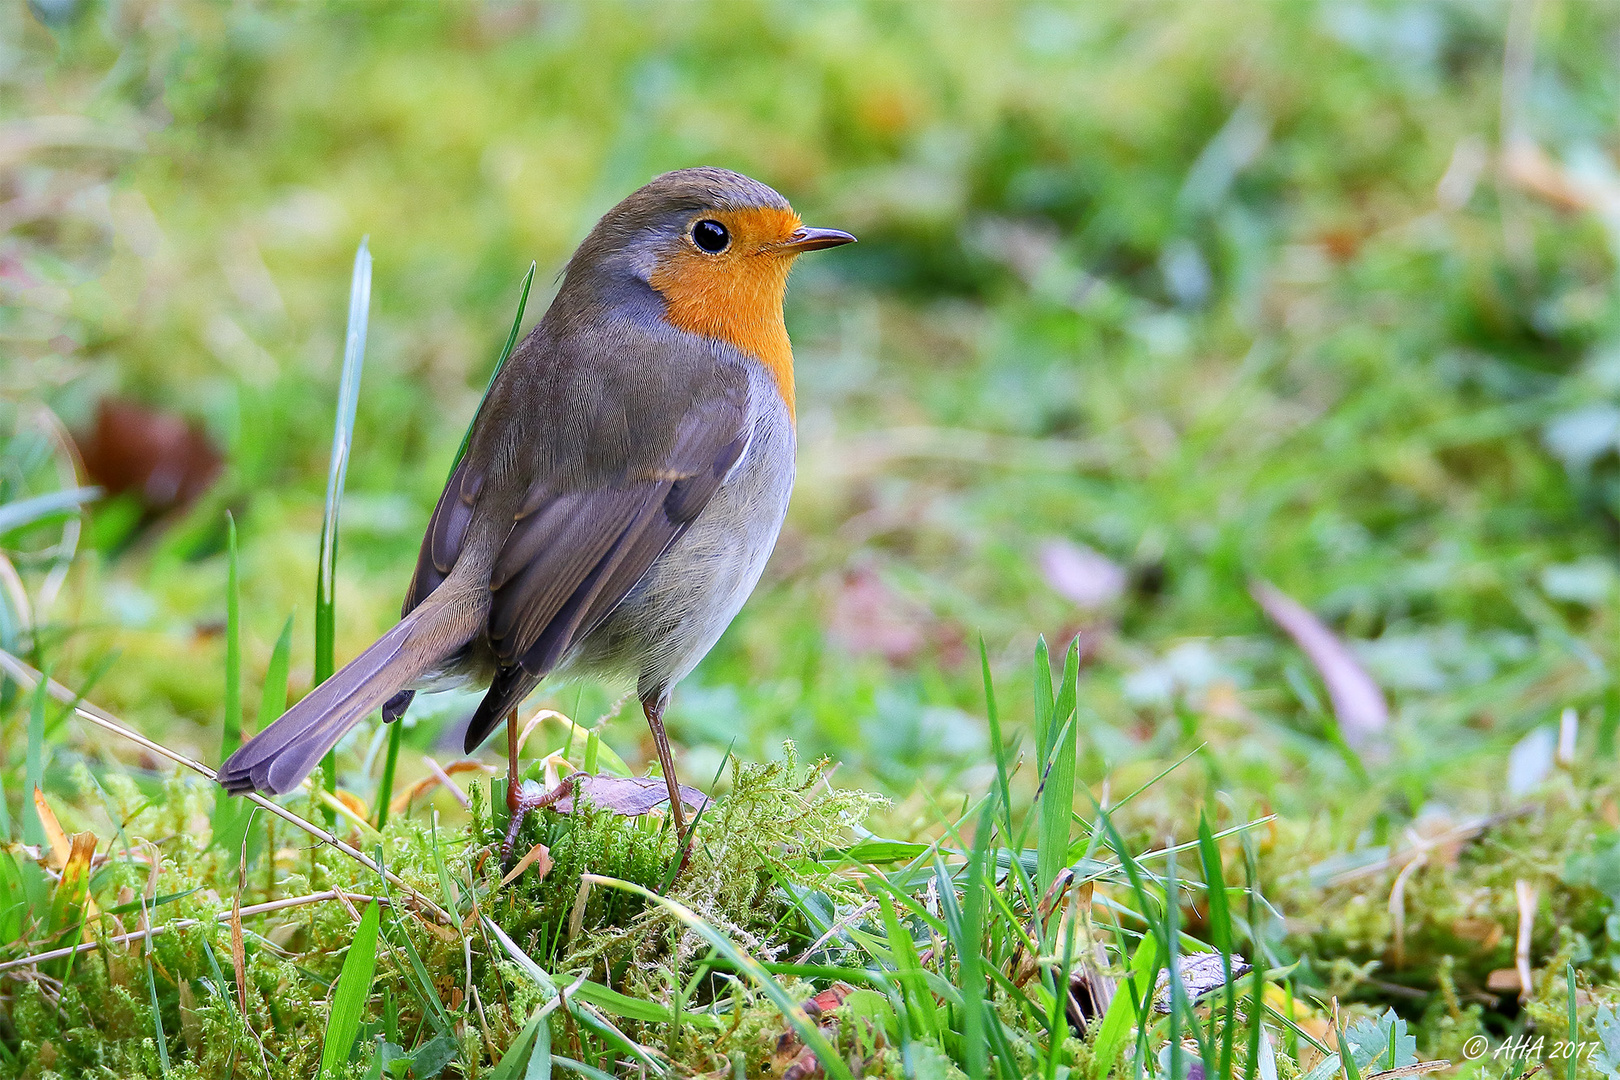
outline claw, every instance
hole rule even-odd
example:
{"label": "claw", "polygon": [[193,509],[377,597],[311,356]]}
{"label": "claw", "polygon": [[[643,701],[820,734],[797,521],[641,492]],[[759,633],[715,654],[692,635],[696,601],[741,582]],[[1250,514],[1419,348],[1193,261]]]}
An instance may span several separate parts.
{"label": "claw", "polygon": [[554,789],[546,790],[532,781],[525,782],[514,789],[516,793],[509,793],[510,821],[502,847],[502,867],[509,866],[522,824],[530,812],[551,806],[572,792],[574,785],[574,774],[562,780]]}

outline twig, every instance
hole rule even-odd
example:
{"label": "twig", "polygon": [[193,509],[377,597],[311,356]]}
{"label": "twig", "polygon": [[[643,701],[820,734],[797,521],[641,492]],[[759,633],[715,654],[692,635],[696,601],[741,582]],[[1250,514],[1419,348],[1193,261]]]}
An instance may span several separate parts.
{"label": "twig", "polygon": [[[429,898],[400,878],[333,834],[273,801],[255,792],[248,792],[241,796],[336,849],[385,879],[443,922],[452,923],[453,919]],[[53,680],[46,680],[48,692],[58,701],[71,705],[80,718],[102,729],[127,739],[212,781],[218,781],[215,771],[205,765],[147,738]],[[41,674],[7,651],[0,649],[0,667],[27,690],[38,684]]]}
{"label": "twig", "polygon": [[1449,1067],[1452,1062],[1448,1059],[1439,1059],[1430,1061],[1420,1062],[1374,1073],[1369,1075],[1365,1080],[1395,1080],[1406,1077],[1419,1075]]}
{"label": "twig", "polygon": [[[440,782],[436,774],[420,779],[409,788],[395,796],[390,804],[390,816],[402,813],[412,802],[438,786]],[[499,770],[482,762],[468,758],[463,758],[441,767],[444,773],[450,775],[467,771],[475,771],[494,776]]]}
{"label": "twig", "polygon": [[1515,963],[1520,983],[1519,1000],[1526,1001],[1532,996],[1531,940],[1539,899],[1538,891],[1532,883],[1525,879],[1518,879],[1515,884],[1519,916],[1515,955]]}
{"label": "twig", "polygon": [[[190,918],[155,926],[148,925],[134,931],[44,952],[1,963],[0,972],[43,963],[89,951],[105,945],[122,944],[141,939],[147,939],[168,931],[204,925],[208,920]],[[386,905],[387,898],[336,890],[328,890],[323,892],[281,899],[221,912],[212,920],[217,923],[231,923],[235,918],[255,916],[289,908],[333,900],[348,902],[375,902]],[[143,923],[147,922],[143,911]]]}
{"label": "twig", "polygon": [[438,781],[441,786],[453,796],[463,809],[470,808],[470,799],[467,794],[431,755],[423,755],[423,762]]}

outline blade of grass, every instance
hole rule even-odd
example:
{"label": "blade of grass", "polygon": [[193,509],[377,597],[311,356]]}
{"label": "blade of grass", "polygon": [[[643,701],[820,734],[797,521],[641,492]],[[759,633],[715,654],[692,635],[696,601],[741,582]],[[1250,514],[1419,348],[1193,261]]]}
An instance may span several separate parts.
{"label": "blade of grass", "polygon": [[237,531],[233,515],[226,510],[227,583],[226,590],[226,644],[224,707],[224,722],[221,741],[220,761],[224,761],[241,745],[244,735],[241,690],[241,644],[239,570]]}
{"label": "blade of grass", "polygon": [[779,1010],[805,1046],[811,1049],[828,1075],[845,1080],[852,1080],[848,1067],[804,1009],[758,961],[686,906],[634,883],[594,874],[584,874],[582,880],[630,892],[668,911],[751,978]]}
{"label": "blade of grass", "polygon": [[276,719],[285,711],[288,692],[288,680],[290,665],[290,654],[294,616],[289,614],[271,654],[262,691],[258,725],[261,729]]}
{"label": "blade of grass", "polygon": [[[46,700],[49,675],[48,670],[42,676],[35,688],[29,712],[25,766],[26,785],[25,792],[30,793],[41,789],[45,759],[44,725]],[[37,847],[44,845],[46,841],[44,826],[31,798],[25,795],[22,805],[24,843]]]}
{"label": "blade of grass", "polygon": [[962,906],[958,907],[954,886],[942,860],[936,856],[936,867],[941,909],[958,959],[958,979],[963,1000],[962,1035],[963,1055],[970,1080],[981,1080],[988,1075],[987,1040],[991,1026],[985,1022],[990,1007],[981,970],[986,893],[990,887],[983,872],[985,854],[994,822],[995,802],[992,798],[981,809]]}
{"label": "blade of grass", "polygon": [[1105,1013],[1093,1044],[1094,1080],[1103,1080],[1113,1069],[1128,1029],[1137,1018],[1140,1001],[1146,1000],[1151,988],[1146,982],[1150,968],[1154,966],[1157,942],[1151,933],[1141,939],[1131,959],[1124,984],[1119,988]]}
{"label": "blade of grass", "polygon": [[[1232,981],[1231,954],[1232,950],[1231,917],[1227,899],[1222,860],[1205,815],[1201,810],[1198,831],[1199,848],[1206,888],[1208,911],[1207,919],[1213,944],[1221,957],[1224,980],[1225,1018],[1221,1031],[1218,1076],[1230,1076],[1233,1048],[1233,1023],[1235,1019],[1236,991]],[[1210,1023],[1214,1024],[1214,1012],[1212,1008]]]}
{"label": "blade of grass", "polygon": [[1253,985],[1249,1019],[1250,1024],[1248,1057],[1245,1067],[1244,1080],[1254,1080],[1258,1069],[1263,1031],[1266,952],[1260,940],[1257,860],[1250,835],[1246,833],[1240,838],[1243,845],[1247,891],[1247,919],[1251,937],[1251,956]]}
{"label": "blade of grass", "polygon": [[1166,939],[1171,942],[1171,961],[1168,967],[1172,1028],[1179,1009],[1187,1030],[1194,1040],[1206,1076],[1213,1075],[1216,1061],[1186,991],[1186,986],[1180,975],[1179,953],[1183,934],[1178,925],[1180,920],[1179,889],[1175,856],[1172,852],[1167,861],[1165,895]]}
{"label": "blade of grass", "polygon": [[[1567,1080],[1576,1080],[1578,1061],[1581,1055],[1577,1048],[1581,1047],[1578,1008],[1576,971],[1572,961],[1566,964],[1567,998],[1567,1011],[1568,1033],[1565,1044],[1567,1063]],[[1394,1053],[1394,1038],[1392,1033],[1390,1051],[1392,1058]]]}
{"label": "blade of grass", "polygon": [[[367,330],[373,261],[365,237],[356,251],[352,277],[346,338],[320,543],[315,619],[315,686],[325,681],[335,671],[335,568],[340,509],[354,427]],[[336,753],[329,753],[323,762],[322,772],[327,791],[336,791]],[[335,812],[327,811],[328,828],[335,822]]]}
{"label": "blade of grass", "polygon": [[1163,938],[1167,951],[1166,967],[1170,1009],[1168,1019],[1169,1080],[1183,1080],[1184,1076],[1180,1030],[1181,1011],[1180,1007],[1181,985],[1178,960],[1180,953],[1175,926],[1178,909],[1175,878],[1176,864],[1173,852],[1167,860],[1164,911],[1164,931]]}
{"label": "blade of grass", "polygon": [[49,493],[25,499],[7,503],[0,507],[0,536],[26,526],[42,522],[54,515],[60,515],[75,510],[80,504],[98,499],[104,492],[100,487],[80,487]]}
{"label": "blade of grass", "polygon": [[325,1033],[320,1074],[321,1080],[336,1076],[348,1059],[358,1033],[364,1007],[370,995],[376,967],[376,951],[380,927],[381,907],[374,900],[365,909],[339,976]]}
{"label": "blade of grass", "polygon": [[979,643],[982,675],[986,704],[986,713],[991,744],[996,764],[998,789],[1004,818],[1003,833],[1009,837],[1012,832],[1012,811],[1009,776],[1006,759],[1007,751],[1003,741],[998,712],[985,642],[981,635]]}
{"label": "blade of grass", "polygon": [[403,718],[398,718],[390,725],[382,772],[377,791],[376,802],[376,826],[379,831],[385,827],[388,820],[397,771],[397,765],[402,739],[404,725]]}
{"label": "blade of grass", "polygon": [[1353,1048],[1346,1039],[1342,1022],[1339,1016],[1335,1004],[1334,1028],[1336,1036],[1336,1045],[1339,1049],[1339,1055],[1340,1065],[1347,1080],[1361,1080],[1360,1069],[1355,1060]]}
{"label": "blade of grass", "polygon": [[1054,705],[1049,649],[1042,634],[1037,638],[1033,677],[1037,759],[1044,765],[1050,757],[1050,744],[1052,732]]}
{"label": "blade of grass", "polygon": [[451,464],[450,475],[465,455],[477,417],[495,381],[514,349],[520,329],[537,264],[532,261],[522,283],[518,307],[507,339],[492,371],[473,421],[469,426]]}
{"label": "blade of grass", "polygon": [[142,921],[147,928],[147,940],[143,955],[150,1005],[152,1011],[155,1040],[162,1070],[166,1075],[170,1069],[167,1040],[161,1016],[161,1011],[156,988],[155,975],[151,958],[150,917],[143,905]]}
{"label": "blade of grass", "polygon": [[[914,941],[909,931],[899,919],[890,896],[886,892],[879,897],[889,950],[897,969],[896,974],[902,986],[909,1010],[917,1018],[919,1031],[923,1036],[938,1037],[939,1027],[935,1003],[927,985]],[[948,874],[944,886],[949,887]]]}
{"label": "blade of grass", "polygon": [[[1079,641],[1077,637],[1070,645],[1065,661],[1061,690],[1052,711],[1048,728],[1061,728],[1046,747],[1042,762],[1044,775],[1038,808],[1037,861],[1036,883],[1043,898],[1067,862],[1073,798],[1077,741],[1076,707],[1079,658]],[[1037,671],[1037,684],[1043,681]]]}
{"label": "blade of grass", "polygon": [[[543,1006],[535,1009],[524,1027],[488,1076],[488,1080],[526,1080],[535,1075],[550,1077],[549,1030]],[[539,1044],[542,1030],[545,1034],[544,1062],[539,1071],[533,1068],[535,1056],[541,1052]]]}

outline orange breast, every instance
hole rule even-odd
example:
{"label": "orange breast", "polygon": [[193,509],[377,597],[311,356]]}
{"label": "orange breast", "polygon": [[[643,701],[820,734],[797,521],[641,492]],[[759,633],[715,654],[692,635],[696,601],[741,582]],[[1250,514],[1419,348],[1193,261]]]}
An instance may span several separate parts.
{"label": "orange breast", "polygon": [[795,405],[792,352],[783,317],[783,296],[793,257],[770,248],[790,235],[800,224],[798,216],[787,210],[764,208],[714,215],[732,232],[732,247],[716,256],[692,248],[681,250],[660,262],[650,281],[666,300],[666,319],[679,329],[721,340],[758,359],[772,376],[791,416]]}

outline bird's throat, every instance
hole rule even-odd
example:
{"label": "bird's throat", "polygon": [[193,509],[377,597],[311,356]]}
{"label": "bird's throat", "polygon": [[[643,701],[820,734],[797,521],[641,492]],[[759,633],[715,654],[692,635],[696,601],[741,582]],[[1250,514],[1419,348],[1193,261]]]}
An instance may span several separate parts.
{"label": "bird's throat", "polygon": [[758,360],[772,377],[791,415],[795,405],[792,349],[783,320],[782,305],[791,258],[773,254],[752,255],[732,263],[718,264],[694,253],[678,255],[659,265],[650,282],[665,297],[667,322],[679,329],[723,341]]}

